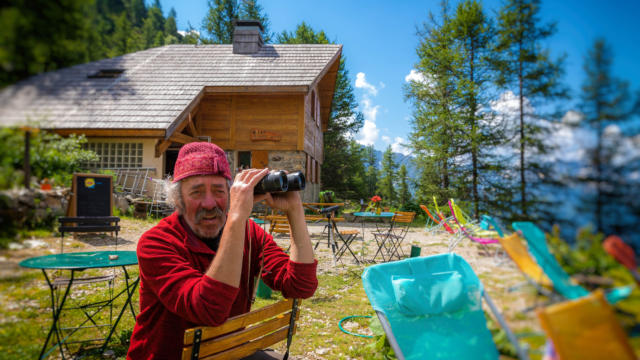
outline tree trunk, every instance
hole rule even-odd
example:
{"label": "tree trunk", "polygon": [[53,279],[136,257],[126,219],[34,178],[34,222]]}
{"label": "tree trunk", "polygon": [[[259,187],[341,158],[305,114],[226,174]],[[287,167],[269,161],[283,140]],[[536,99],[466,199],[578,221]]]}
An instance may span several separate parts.
{"label": "tree trunk", "polygon": [[523,64],[521,59],[519,59],[519,71],[518,75],[519,81],[519,94],[520,116],[520,174],[521,182],[520,186],[521,194],[521,208],[522,214],[525,218],[527,215],[526,192],[525,164],[525,148],[526,150],[525,142],[524,119],[524,111],[523,104],[524,106],[523,83],[524,82],[523,75]]}

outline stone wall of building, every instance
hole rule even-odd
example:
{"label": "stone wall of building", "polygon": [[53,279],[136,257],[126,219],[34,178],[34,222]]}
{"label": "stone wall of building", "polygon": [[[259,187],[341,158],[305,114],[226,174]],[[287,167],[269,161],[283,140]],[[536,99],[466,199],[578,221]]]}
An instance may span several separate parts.
{"label": "stone wall of building", "polygon": [[[269,168],[275,170],[285,170],[289,172],[300,171],[304,174],[305,173],[306,159],[306,154],[301,151],[269,151]],[[316,202],[318,198],[320,184],[312,184],[310,179],[306,179],[306,185],[305,189],[301,194],[303,202]]]}

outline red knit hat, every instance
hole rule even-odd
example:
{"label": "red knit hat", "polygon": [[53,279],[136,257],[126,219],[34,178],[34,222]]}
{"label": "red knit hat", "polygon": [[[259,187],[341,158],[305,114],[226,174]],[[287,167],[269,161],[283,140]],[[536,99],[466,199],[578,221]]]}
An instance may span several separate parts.
{"label": "red knit hat", "polygon": [[218,175],[224,177],[229,180],[231,180],[230,168],[224,151],[219,147],[213,143],[201,142],[194,142],[184,145],[180,150],[174,168],[174,176],[173,181],[174,183],[191,176],[202,175]]}

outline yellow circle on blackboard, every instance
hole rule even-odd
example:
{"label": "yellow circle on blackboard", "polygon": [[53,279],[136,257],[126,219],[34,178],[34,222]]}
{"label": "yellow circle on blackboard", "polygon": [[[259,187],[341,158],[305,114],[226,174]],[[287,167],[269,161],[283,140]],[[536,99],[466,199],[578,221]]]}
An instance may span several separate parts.
{"label": "yellow circle on blackboard", "polygon": [[95,179],[93,178],[86,178],[85,181],[85,187],[88,188],[93,188],[95,185]]}

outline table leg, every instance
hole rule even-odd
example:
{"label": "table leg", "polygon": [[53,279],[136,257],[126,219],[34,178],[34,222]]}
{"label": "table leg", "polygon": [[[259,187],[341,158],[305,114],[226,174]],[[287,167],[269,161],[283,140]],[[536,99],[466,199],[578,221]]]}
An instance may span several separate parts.
{"label": "table leg", "polygon": [[[119,322],[122,317],[128,306],[130,306],[133,315],[135,320],[135,313],[131,304],[131,299],[136,288],[139,282],[139,276],[130,286],[128,281],[129,277],[128,273],[123,265],[124,273],[125,271],[126,286],[125,290],[127,294],[127,298],[125,301],[125,303],[119,313],[119,314],[110,330],[109,334],[106,339],[101,348],[101,352],[104,352]],[[121,292],[118,296],[120,296]]]}
{"label": "table leg", "polygon": [[[60,338],[59,320],[60,314],[70,290],[72,283],[73,283],[75,271],[71,269],[71,276],[59,305],[57,307],[55,299],[56,299],[54,287],[47,275],[46,271],[42,269],[44,275],[51,292],[51,304],[53,316],[52,325],[48,333],[47,337],[38,359],[44,359],[58,345],[62,359],[65,359],[64,352],[62,348],[62,342]],[[58,343],[52,347],[49,351],[45,351],[48,345],[50,339],[53,332],[55,332]]]}

